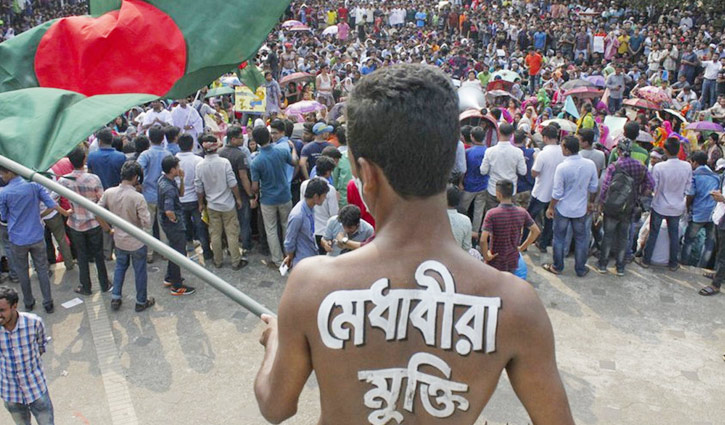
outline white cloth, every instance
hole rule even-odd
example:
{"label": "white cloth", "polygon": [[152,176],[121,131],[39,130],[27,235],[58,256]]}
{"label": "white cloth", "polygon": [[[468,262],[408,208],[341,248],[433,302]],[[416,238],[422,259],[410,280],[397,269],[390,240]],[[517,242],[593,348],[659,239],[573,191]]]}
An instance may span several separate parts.
{"label": "white cloth", "polygon": [[207,154],[203,160],[197,164],[194,185],[197,193],[204,193],[208,208],[221,212],[227,212],[233,210],[236,206],[235,200],[231,188],[237,187],[237,180],[235,176],[230,162],[225,158],[220,157],[217,153],[212,154]]}
{"label": "white cloth", "polygon": [[[315,205],[313,211],[314,213],[315,229],[314,235],[319,236],[324,235],[327,227],[327,223],[330,218],[337,215],[339,210],[337,192],[335,188],[328,183],[329,192],[327,193],[325,201],[320,205]],[[301,183],[300,190],[300,194],[304,195],[308,184],[310,180],[306,180]]]}
{"label": "white cloth", "polygon": [[[195,142],[196,142],[199,135],[203,133],[204,125],[200,115],[195,109],[189,106],[183,107],[179,105],[172,109],[171,114],[173,125],[179,128],[182,133],[188,133],[193,137]],[[188,126],[194,127],[190,129],[184,129]]]}
{"label": "white cloth", "polygon": [[713,80],[717,79],[718,74],[722,67],[722,63],[718,60],[713,60],[709,61],[702,61],[701,64],[704,69],[704,78],[707,79]]}
{"label": "white cloth", "polygon": [[489,175],[488,192],[492,195],[496,196],[496,183],[501,180],[509,180],[513,182],[514,188],[514,194],[517,186],[518,175],[526,175],[527,168],[524,156],[522,150],[507,141],[499,141],[496,145],[487,149],[480,167],[480,173],[483,175]]}
{"label": "white cloth", "polygon": [[190,190],[195,185],[196,167],[203,159],[199,156],[191,152],[180,152],[175,155],[179,160],[179,165],[184,173],[184,187],[186,188],[184,196],[180,197],[180,202],[185,203],[198,201],[197,195],[195,190]]}
{"label": "white cloth", "polygon": [[545,203],[551,201],[552,197],[553,183],[556,167],[565,159],[560,146],[556,145],[548,145],[537,155],[531,170],[540,174],[536,177],[534,187],[532,190],[532,196],[538,200]]}

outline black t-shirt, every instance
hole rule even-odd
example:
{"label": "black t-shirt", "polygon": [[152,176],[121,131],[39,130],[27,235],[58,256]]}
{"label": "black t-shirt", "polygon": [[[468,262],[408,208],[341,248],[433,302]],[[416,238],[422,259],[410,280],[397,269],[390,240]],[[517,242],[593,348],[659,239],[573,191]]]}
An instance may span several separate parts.
{"label": "black t-shirt", "polygon": [[[239,170],[249,172],[249,164],[247,159],[243,152],[239,148],[231,146],[226,146],[219,151],[219,156],[227,159],[231,163],[234,174],[238,185],[241,189],[242,185],[241,180],[239,176]],[[245,192],[243,188],[241,192]]]}

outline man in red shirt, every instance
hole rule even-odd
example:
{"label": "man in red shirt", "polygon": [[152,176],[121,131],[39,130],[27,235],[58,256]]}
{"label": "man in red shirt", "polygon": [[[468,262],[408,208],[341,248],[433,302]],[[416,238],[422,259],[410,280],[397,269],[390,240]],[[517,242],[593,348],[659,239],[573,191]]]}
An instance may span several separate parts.
{"label": "man in red shirt", "polygon": [[[496,195],[500,203],[498,207],[492,209],[486,214],[482,228],[482,234],[480,247],[481,253],[488,264],[501,271],[513,272],[517,269],[519,258],[519,252],[525,251],[539,236],[540,230],[526,210],[513,204],[512,200],[514,188],[513,182],[509,180],[501,180],[496,183]],[[529,229],[529,235],[522,245],[519,246],[524,226]],[[489,237],[491,241],[489,250]]]}
{"label": "man in red shirt", "polygon": [[528,68],[529,76],[529,86],[530,94],[535,94],[538,84],[539,74],[542,67],[543,59],[542,55],[537,51],[531,48],[528,54],[525,58],[525,63]]}
{"label": "man in red shirt", "polygon": [[348,8],[342,3],[338,9],[337,12],[339,22],[347,22],[348,20]]}

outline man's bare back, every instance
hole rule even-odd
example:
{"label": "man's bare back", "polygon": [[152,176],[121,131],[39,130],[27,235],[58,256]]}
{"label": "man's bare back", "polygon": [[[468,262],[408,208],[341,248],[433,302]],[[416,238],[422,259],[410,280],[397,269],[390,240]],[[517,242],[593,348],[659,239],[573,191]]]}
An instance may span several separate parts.
{"label": "man's bare back", "polygon": [[[514,389],[536,425],[573,425],[567,399],[556,367],[552,329],[545,311],[532,286],[508,273],[502,273],[472,258],[455,243],[446,211],[445,183],[455,150],[455,143],[448,144],[457,129],[456,114],[444,117],[445,128],[424,118],[455,107],[455,99],[447,90],[445,76],[427,67],[395,66],[357,84],[357,97],[376,100],[356,110],[356,94],[348,105],[349,123],[350,160],[363,199],[378,224],[374,242],[339,257],[310,257],[294,267],[279,306],[279,318],[263,317],[268,326],[260,340],[267,350],[254,387],[263,416],[276,424],[295,414],[299,395],[313,369],[320,387],[321,424],[474,424],[494,391],[505,368]],[[354,120],[390,114],[394,109],[379,106],[381,93],[391,97],[391,103],[412,108],[389,120],[420,120],[389,135],[365,134],[369,126],[357,127]],[[399,157],[398,170],[384,170],[381,152]],[[423,149],[418,158],[403,149],[396,151],[401,143],[417,147]],[[443,155],[442,170],[421,168],[415,164],[430,164]],[[366,150],[364,140],[383,140],[388,140]]]}

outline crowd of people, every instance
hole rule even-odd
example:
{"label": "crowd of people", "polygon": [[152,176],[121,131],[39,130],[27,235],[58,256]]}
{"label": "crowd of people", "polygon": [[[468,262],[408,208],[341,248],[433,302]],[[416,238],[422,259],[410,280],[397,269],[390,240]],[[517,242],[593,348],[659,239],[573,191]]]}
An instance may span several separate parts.
{"label": "crowd of people", "polygon": [[[575,274],[581,278],[591,271],[621,275],[632,260],[644,268],[660,264],[675,272],[681,264],[701,267],[712,283],[698,292],[705,297],[719,293],[725,274],[725,199],[723,195],[725,100],[725,49],[722,14],[712,10],[631,8],[624,2],[579,5],[541,0],[422,2],[311,1],[292,3],[253,61],[265,74],[266,112],[235,111],[231,95],[207,97],[208,87],[184,99],[156,101],[125,113],[89,138],[48,170],[60,184],[163,240],[177,251],[213,267],[245,268],[252,249],[266,256],[265,265],[284,274],[305,258],[319,255],[340,256],[373,241],[377,225],[364,200],[362,179],[353,176],[347,148],[346,100],[361,78],[381,68],[402,63],[437,65],[459,88],[460,104],[470,103],[464,90],[471,89],[486,101],[462,107],[461,133],[447,191],[449,227],[462,249],[496,269],[527,277],[523,253],[533,248],[554,255],[542,268],[557,275],[565,272],[564,259],[572,252]],[[21,299],[27,312],[35,307],[28,265],[31,256],[47,313],[54,312],[49,264],[63,262],[67,271],[78,267],[78,295],[91,295],[90,265],[94,263],[101,292],[111,292],[111,309],[121,309],[123,283],[129,265],[133,268],[136,288],[135,311],[142,312],[157,302],[147,294],[147,264],[158,260],[153,250],[75,203],[0,168],[0,234],[4,248],[2,279],[20,284],[22,298],[8,293],[0,299],[0,320],[4,302]],[[85,2],[26,1],[24,10],[15,10],[10,2],[0,2],[0,38],[8,39],[47,19],[85,12]],[[169,260],[163,285],[175,296],[195,294],[177,265]],[[289,114],[287,107],[301,101],[317,101],[311,112]],[[109,278],[105,262],[115,260],[113,276]]]}

